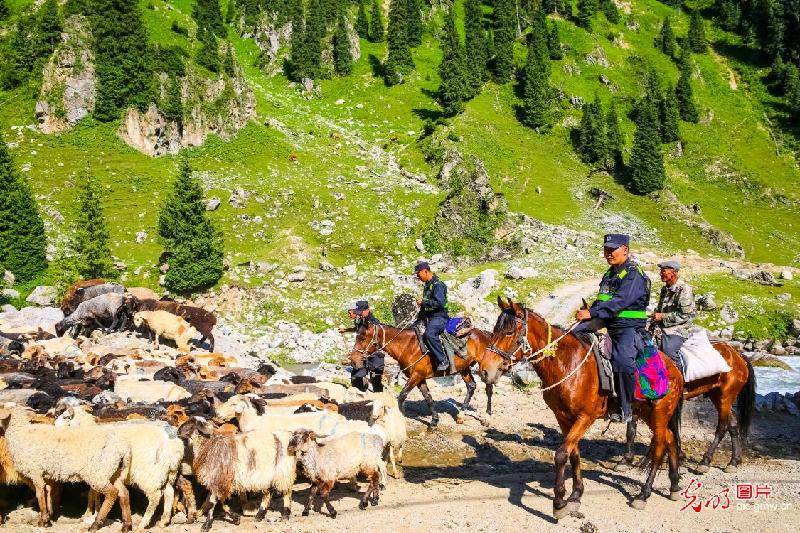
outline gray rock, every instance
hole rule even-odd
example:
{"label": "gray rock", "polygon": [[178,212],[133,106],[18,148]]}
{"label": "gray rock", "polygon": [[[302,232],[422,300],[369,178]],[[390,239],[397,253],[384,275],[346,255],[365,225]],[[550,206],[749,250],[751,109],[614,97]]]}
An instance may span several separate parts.
{"label": "gray rock", "polygon": [[352,277],[356,275],[357,269],[356,265],[354,264],[350,264],[343,267],[343,272],[348,276]]}
{"label": "gray rock", "polygon": [[776,340],[773,344],[770,349],[770,353],[773,355],[782,356],[782,355],[786,355],[786,349],[785,349],[780,341]]}
{"label": "gray rock", "polygon": [[139,244],[143,243],[147,238],[149,234],[145,231],[138,231],[136,234],[135,238],[135,242]]}
{"label": "gray rock", "polygon": [[5,270],[3,274],[3,281],[5,285],[10,287],[14,285],[16,280],[14,275],[11,271]]}
{"label": "gray rock", "polygon": [[423,241],[420,239],[416,239],[415,242],[415,247],[420,253],[424,253],[425,251],[425,247]]}
{"label": "gray rock", "polygon": [[522,279],[527,279],[535,277],[537,273],[536,269],[532,267],[524,267],[512,266],[505,272],[505,278],[517,280]]}
{"label": "gray rock", "polygon": [[169,271],[170,267],[169,263],[165,262],[159,266],[159,270],[164,274]]}
{"label": "gray rock", "polygon": [[728,324],[735,324],[739,320],[739,316],[735,309],[726,302],[720,310],[720,318]]}
{"label": "gray rock", "polygon": [[244,208],[251,194],[243,188],[236,188],[231,195],[229,199],[229,203],[236,208]]}
{"label": "gray rock", "polygon": [[206,211],[212,211],[216,210],[219,206],[221,202],[222,201],[218,198],[214,197],[210,199],[209,199],[206,204]]}
{"label": "gray rock", "polygon": [[[794,336],[800,336],[800,318],[796,318],[792,320],[790,327],[790,334]],[[800,338],[798,338],[798,341],[800,341]]]}
{"label": "gray rock", "polygon": [[287,275],[287,280],[291,282],[301,282],[305,281],[307,276],[305,270],[297,270]]}
{"label": "gray rock", "polygon": [[712,310],[717,308],[717,304],[713,293],[709,293],[705,294],[699,294],[696,299],[696,303],[699,309],[704,310]]}
{"label": "gray rock", "polygon": [[1,290],[0,292],[0,296],[11,299],[14,299],[19,298],[20,295],[18,291],[14,289],[9,288]]}
{"label": "gray rock", "polygon": [[26,302],[35,304],[44,307],[52,306],[54,303],[58,292],[56,287],[52,286],[37,286],[30,295],[26,298]]}
{"label": "gray rock", "polygon": [[329,262],[324,260],[319,262],[319,269],[324,272],[330,272],[336,269],[335,268],[335,267]]}
{"label": "gray rock", "polygon": [[10,304],[5,304],[1,306],[0,307],[0,314],[7,313],[17,313],[17,309],[12,305]]}
{"label": "gray rock", "polygon": [[780,279],[786,280],[788,281],[793,279],[793,273],[789,270],[784,270],[780,272]]}
{"label": "gray rock", "polygon": [[541,381],[535,371],[527,366],[522,366],[513,370],[512,371],[512,383],[516,386],[525,388],[538,385]]}
{"label": "gray rock", "polygon": [[767,271],[763,270],[759,270],[749,275],[749,279],[756,282],[764,285],[775,286],[779,286],[782,284],[775,280],[773,274]]}
{"label": "gray rock", "polygon": [[121,397],[112,391],[108,390],[103,391],[92,398],[91,402],[95,405],[111,405],[121,401]]}

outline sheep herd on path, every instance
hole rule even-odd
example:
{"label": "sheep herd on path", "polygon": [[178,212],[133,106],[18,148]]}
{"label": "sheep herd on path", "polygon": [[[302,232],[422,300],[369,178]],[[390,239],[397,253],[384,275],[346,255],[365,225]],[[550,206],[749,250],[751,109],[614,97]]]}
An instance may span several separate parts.
{"label": "sheep herd on path", "polygon": [[[254,369],[242,366],[237,358],[213,353],[215,315],[200,308],[160,299],[153,291],[89,279],[72,285],[60,302],[65,318],[55,325],[56,337],[40,329],[34,333],[0,332],[0,485],[26,485],[34,492],[39,526],[48,526],[59,511],[63,483],[82,482],[89,488],[84,519],[92,531],[102,528],[111,509],[119,501],[123,532],[132,529],[130,486],[143,492],[148,503],[136,528],[149,528],[160,503],[163,509],[158,525],[167,526],[178,511],[191,523],[203,516],[203,532],[211,528],[218,503],[228,521],[238,525],[240,517],[229,505],[234,494],[245,509],[248,495],[261,495],[255,518],[262,521],[270,508],[272,494],[281,495],[281,515],[289,517],[292,491],[299,474],[312,483],[302,514],[307,515],[315,501],[324,503],[331,518],[337,516],[328,496],[337,482],[366,479],[367,485],[360,499],[360,509],[377,504],[389,470],[395,478],[406,435],[405,419],[390,393],[368,393],[304,376],[293,376],[266,362]],[[93,350],[98,331],[135,329],[148,332],[156,350]],[[172,339],[179,350],[159,348],[161,338]],[[0,521],[7,511],[23,501],[3,502]],[[189,350],[192,343],[207,344],[211,352]]]}

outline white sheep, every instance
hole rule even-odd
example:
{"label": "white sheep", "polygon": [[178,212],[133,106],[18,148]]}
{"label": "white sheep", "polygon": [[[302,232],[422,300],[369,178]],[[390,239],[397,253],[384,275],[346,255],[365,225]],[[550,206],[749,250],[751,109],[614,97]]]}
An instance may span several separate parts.
{"label": "white sheep", "polygon": [[329,501],[329,494],[339,479],[353,479],[359,474],[363,474],[367,477],[369,484],[359,504],[360,509],[366,509],[368,502],[377,505],[380,492],[380,481],[385,475],[385,464],[382,458],[384,443],[378,436],[362,433],[349,433],[325,439],[324,444],[317,442],[317,436],[313,431],[299,430],[294,432],[289,447],[289,452],[296,455],[305,475],[313,483],[302,514],[307,517],[317,493],[322,498],[332,519],[336,517],[337,513]]}
{"label": "white sheep", "polygon": [[101,527],[117,496],[119,497],[123,523],[122,532],[131,530],[131,516],[129,496],[124,480],[129,474],[131,455],[130,446],[125,440],[111,432],[91,427],[56,427],[46,424],[32,424],[29,420],[29,410],[21,407],[0,410],[0,429],[4,432],[9,452],[18,472],[32,481],[40,511],[39,526],[49,525],[52,514],[46,495],[48,486],[51,491],[56,483],[84,481],[92,490],[104,494],[104,501],[90,529],[94,531]]}
{"label": "white sheep", "polygon": [[133,321],[135,327],[147,326],[150,331],[155,337],[155,348],[159,348],[159,337],[163,336],[176,342],[178,350],[184,353],[189,353],[189,348],[188,344],[197,334],[197,330],[193,327],[183,318],[163,310],[155,311],[140,311],[135,313]]}
{"label": "white sheep", "polygon": [[179,435],[190,442],[193,456],[192,469],[197,481],[209,490],[209,495],[200,512],[207,515],[201,530],[206,532],[211,528],[215,506],[219,502],[232,522],[238,525],[240,517],[228,508],[226,501],[232,494],[244,494],[249,491],[260,492],[263,496],[255,519],[263,520],[269,507],[272,489],[283,495],[283,516],[288,517],[290,513],[291,495],[296,475],[296,458],[288,451],[291,432],[256,431],[234,434],[214,434],[214,426],[200,417],[193,417],[179,428]]}
{"label": "white sheep", "polygon": [[259,397],[254,395],[236,395],[216,408],[217,416],[223,420],[237,419],[239,428],[244,432],[255,430],[278,431],[293,431],[297,429],[306,429],[313,430],[321,434],[335,434],[338,430],[342,430],[349,421],[342,416],[327,410],[316,412],[292,414],[280,413],[272,414],[270,410],[265,412],[263,403],[259,401]]}
{"label": "white sheep", "polygon": [[85,327],[106,329],[106,322],[110,324],[109,328],[115,331],[126,319],[126,315],[129,317],[133,310],[134,298],[128,295],[117,293],[105,293],[80,303],[72,313],[56,325],[56,332],[60,337],[66,332],[80,326]]}
{"label": "white sheep", "polygon": [[118,376],[114,383],[114,392],[124,401],[128,402],[155,403],[163,401],[170,402],[177,402],[192,395],[184,388],[172,382],[155,380],[155,381],[140,380],[139,376],[125,376]]}
{"label": "white sheep", "polygon": [[[158,525],[165,528],[169,523],[174,500],[174,485],[184,454],[184,446],[175,429],[165,422],[140,420],[117,422],[98,425],[96,419],[81,406],[67,408],[55,421],[55,426],[86,427],[95,427],[114,433],[129,443],[131,451],[131,464],[129,476],[125,480],[126,484],[133,484],[143,491],[148,500],[148,504],[137,529],[144,529],[148,526],[163,495],[164,502],[162,518]],[[87,512],[91,507],[91,500]]]}

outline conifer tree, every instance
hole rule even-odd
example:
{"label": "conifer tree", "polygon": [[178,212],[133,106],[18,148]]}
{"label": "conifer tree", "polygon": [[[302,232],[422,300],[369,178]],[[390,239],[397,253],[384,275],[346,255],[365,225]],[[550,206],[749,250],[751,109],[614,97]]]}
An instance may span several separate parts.
{"label": "conifer tree", "polygon": [[92,176],[88,169],[78,185],[77,214],[71,246],[75,256],[77,270],[84,279],[113,277],[114,271],[109,244],[110,239],[106,221],[98,192],[100,188],[97,182]]}
{"label": "conifer tree", "polygon": [[620,16],[619,11],[616,5],[613,0],[600,0],[601,5],[600,7],[609,22],[616,24],[620,22]]}
{"label": "conifer tree", "polygon": [[705,33],[704,22],[700,13],[699,10],[694,10],[690,19],[690,25],[688,31],[687,39],[689,47],[694,53],[705,53],[707,49],[707,43]]}
{"label": "conifer tree", "polygon": [[598,0],[578,0],[577,5],[577,18],[579,25],[588,30],[591,31],[591,20],[598,11]]}
{"label": "conifer tree", "polygon": [[623,152],[624,143],[619,124],[619,120],[615,101],[612,99],[611,105],[608,113],[606,117],[606,130],[608,146],[608,154],[610,165],[614,168],[620,170],[624,167]]}
{"label": "conifer tree", "polygon": [[387,42],[388,54],[385,66],[386,81],[387,85],[394,85],[402,82],[404,74],[415,68],[411,54],[408,32],[408,0],[391,0],[389,14],[389,22],[387,30]]}
{"label": "conifer tree", "polygon": [[224,56],[222,59],[222,71],[226,74],[232,77],[236,75],[235,66],[235,61],[234,57],[233,48],[229,43],[226,47],[226,51]]}
{"label": "conifer tree", "polygon": [[179,127],[182,127],[183,107],[181,92],[181,83],[180,79],[177,78],[168,80],[168,84],[165,101],[161,110],[167,121],[176,121]]}
{"label": "conifer tree", "polygon": [[10,11],[7,5],[7,0],[0,0],[0,21],[7,19],[10,14]]}
{"label": "conifer tree", "polygon": [[557,23],[554,20],[549,26],[547,42],[549,53],[550,60],[558,60],[563,59],[563,52]]}
{"label": "conifer tree", "polygon": [[662,143],[669,143],[679,140],[679,107],[674,88],[670,85],[665,92],[660,104],[660,135]]}
{"label": "conifer tree", "polygon": [[739,5],[735,0],[718,0],[715,4],[716,17],[715,21],[724,29],[728,31],[734,31],[738,29],[740,22],[740,17],[741,13]]}
{"label": "conifer tree", "polygon": [[198,29],[198,36],[200,43],[200,47],[197,53],[196,60],[197,63],[212,72],[219,72],[220,68],[220,60],[217,41],[214,33],[206,29]]}
{"label": "conifer tree", "polygon": [[304,14],[301,3],[300,9],[295,11],[292,21],[291,52],[289,62],[289,76],[293,81],[298,81],[307,76],[306,55],[305,49],[306,39],[305,35],[306,31]]}
{"label": "conifer tree", "polygon": [[304,58],[303,62],[305,69],[305,77],[312,78],[316,78],[321,75],[322,47],[322,39],[325,37],[326,31],[325,7],[320,0],[311,0],[308,7],[305,24],[305,39],[303,47]]}
{"label": "conifer tree", "polygon": [[[542,8],[545,13],[566,13],[565,0],[542,0],[541,5]],[[571,4],[570,7],[571,10]]]}
{"label": "conifer tree", "polygon": [[359,4],[356,22],[355,29],[360,38],[369,39],[369,22],[367,17],[365,5],[363,0],[359,0]]}
{"label": "conifer tree", "polygon": [[216,36],[224,38],[227,32],[224,24],[222,15],[219,4],[219,0],[197,0],[192,11],[192,15],[197,23],[198,29],[202,28],[204,30],[212,32]]}
{"label": "conifer tree", "polygon": [[236,13],[235,8],[236,8],[234,0],[228,0],[227,8],[226,13],[225,20],[228,24],[232,24],[236,22]]}
{"label": "conifer tree", "polygon": [[17,281],[24,282],[32,280],[47,267],[46,250],[46,241],[43,223],[28,183],[17,171],[6,144],[0,135],[0,270],[10,270],[16,277]]}
{"label": "conifer tree", "polygon": [[465,102],[472,96],[472,88],[470,84],[470,74],[466,59],[466,53],[456,30],[454,10],[450,9],[445,18],[445,25],[440,46],[443,53],[442,61],[439,66],[439,72],[441,83],[437,95],[439,102],[447,115],[454,115],[463,111]]}
{"label": "conifer tree", "polygon": [[407,28],[409,46],[414,47],[419,46],[422,42],[423,27],[422,16],[422,0],[406,0],[408,17]]}
{"label": "conifer tree", "polygon": [[786,70],[784,84],[784,96],[790,116],[794,119],[800,119],[800,72],[794,64],[790,63]]}
{"label": "conifer tree", "polygon": [[348,38],[344,13],[338,17],[338,18],[333,40],[333,48],[334,68],[337,75],[342,76],[347,76],[352,72],[353,64],[353,58],[350,49],[350,43]]}
{"label": "conifer tree", "polygon": [[483,12],[480,0],[465,0],[464,7],[465,49],[469,51],[469,58],[468,65],[470,77],[471,96],[477,95],[480,91],[486,76],[486,64],[488,60],[487,36],[483,26]]}
{"label": "conifer tree", "polygon": [[158,224],[159,234],[164,241],[165,247],[170,254],[168,262],[170,267],[165,276],[165,285],[171,291],[183,294],[212,286],[220,279],[223,269],[223,247],[222,236],[206,212],[203,200],[203,188],[199,178],[193,176],[188,161],[184,158],[181,162],[180,173],[159,215]]}
{"label": "conifer tree", "polygon": [[667,16],[664,20],[658,37],[657,38],[657,47],[665,54],[670,57],[674,57],[676,46],[676,39],[671,26],[671,17]]}
{"label": "conifer tree", "polygon": [[374,0],[372,5],[371,16],[369,27],[370,40],[373,42],[382,42],[385,38],[385,33],[383,15],[383,5],[381,0]]}
{"label": "conifer tree", "polygon": [[550,65],[545,33],[540,27],[532,30],[528,37],[528,55],[526,65],[521,75],[521,80],[523,100],[520,109],[520,120],[524,124],[539,131],[551,125],[552,117],[552,88],[549,83]]}
{"label": "conifer tree", "polygon": [[514,0],[495,0],[494,10],[493,49],[494,53],[493,72],[496,80],[502,84],[511,80],[514,68],[513,48],[516,35],[516,13]]}
{"label": "conifer tree", "polygon": [[606,123],[601,102],[597,94],[594,102],[584,106],[583,113],[578,133],[579,152],[583,161],[590,164],[594,163],[598,163],[605,167],[608,157],[608,141],[606,131]]}
{"label": "conifer tree", "polygon": [[699,121],[699,114],[694,100],[691,79],[692,66],[691,61],[691,54],[685,46],[681,57],[680,68],[680,75],[675,88],[675,94],[678,105],[680,116],[684,121],[695,123]]}
{"label": "conifer tree", "polygon": [[666,176],[658,128],[654,125],[658,124],[657,117],[656,103],[645,97],[640,101],[636,114],[636,129],[630,163],[630,189],[637,194],[644,195],[662,189],[666,181]]}

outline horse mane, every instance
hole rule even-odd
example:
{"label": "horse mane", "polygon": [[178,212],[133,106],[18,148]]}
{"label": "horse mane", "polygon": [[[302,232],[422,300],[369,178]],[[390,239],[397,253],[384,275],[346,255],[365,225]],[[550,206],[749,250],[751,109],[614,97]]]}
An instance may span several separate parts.
{"label": "horse mane", "polygon": [[[503,309],[492,333],[496,334],[504,330],[509,324],[511,322],[516,320],[516,315],[512,308]],[[563,326],[549,323],[542,315],[528,308],[523,306],[523,310],[527,312],[528,316],[537,318],[547,325],[551,327],[555,330],[556,336],[560,336],[565,334],[566,330]],[[573,332],[569,332],[569,336],[571,336],[585,346],[587,344]]]}

